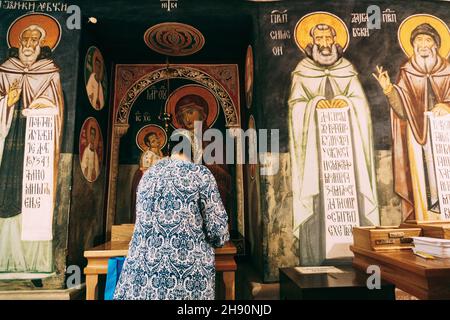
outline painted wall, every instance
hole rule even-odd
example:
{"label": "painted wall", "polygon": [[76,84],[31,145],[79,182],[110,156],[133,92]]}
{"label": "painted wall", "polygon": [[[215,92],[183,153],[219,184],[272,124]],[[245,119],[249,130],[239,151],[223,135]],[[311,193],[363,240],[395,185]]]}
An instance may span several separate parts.
{"label": "painted wall", "polygon": [[[280,129],[279,173],[275,175],[261,177],[263,227],[264,275],[265,281],[276,281],[278,277],[278,268],[301,264],[300,248],[304,245],[293,235],[293,203],[291,165],[289,141],[288,100],[291,92],[292,74],[297,65],[306,56],[295,43],[294,30],[298,21],[307,14],[317,11],[324,11],[334,14],[343,20],[350,33],[349,45],[343,56],[355,66],[369,105],[373,130],[375,167],[380,219],[381,225],[398,225],[402,220],[399,197],[393,192],[392,143],[389,104],[378,83],[372,75],[378,65],[382,65],[394,83],[398,76],[399,68],[407,59],[400,46],[397,37],[397,31],[401,22],[406,18],[414,14],[425,13],[435,15],[449,25],[450,16],[446,15],[449,3],[437,2],[409,2],[408,6],[399,1],[363,1],[327,2],[309,1],[295,2],[281,1],[283,2],[260,4],[258,8],[258,39],[255,51],[256,79],[262,79],[255,88],[255,94],[260,100],[259,108],[261,116],[256,118],[259,128]],[[396,22],[382,22],[380,30],[370,30],[369,36],[358,36],[365,26],[364,22],[358,23],[354,14],[366,12],[367,7],[372,4],[378,5],[382,11],[389,9],[396,12]],[[284,14],[283,18],[278,19],[271,13],[275,10]],[[273,39],[276,35],[285,39]],[[273,31],[279,32],[274,36]]]}
{"label": "painted wall", "polygon": [[[55,17],[63,27],[61,41],[53,53],[54,60],[61,67],[60,76],[65,105],[64,112],[65,121],[59,166],[57,189],[53,228],[54,232],[53,248],[55,277],[46,280],[50,287],[62,287],[65,267],[71,264],[83,266],[85,261],[82,255],[84,249],[100,243],[105,234],[105,211],[110,129],[110,93],[112,89],[113,68],[115,64],[126,63],[165,64],[165,57],[150,51],[143,41],[143,34],[149,26],[166,21],[177,21],[191,24],[204,33],[206,41],[205,49],[193,56],[174,58],[170,63],[197,64],[216,64],[221,63],[238,64],[241,95],[242,124],[245,129],[252,114],[257,129],[280,129],[280,154],[266,156],[279,156],[279,170],[277,174],[259,176],[259,187],[248,178],[251,168],[246,168],[246,210],[244,222],[246,233],[251,229],[247,238],[251,259],[266,281],[277,281],[279,267],[299,265],[302,245],[293,234],[293,209],[292,168],[289,144],[288,101],[291,89],[292,71],[305,56],[295,43],[293,32],[299,19],[312,12],[327,11],[342,19],[350,32],[349,43],[344,55],[358,71],[358,77],[368,101],[373,129],[374,155],[380,222],[384,225],[396,225],[401,221],[400,200],[393,192],[392,145],[389,105],[381,89],[372,75],[378,65],[383,65],[394,81],[398,75],[399,67],[407,59],[397,41],[397,30],[402,21],[413,14],[424,13],[435,15],[449,25],[448,3],[435,1],[422,1],[408,2],[408,7],[401,1],[347,1],[343,2],[321,1],[280,1],[269,3],[238,1],[223,2],[212,5],[209,1],[199,1],[195,4],[179,1],[178,7],[170,12],[161,8],[161,3],[110,1],[108,5],[95,4],[90,1],[80,1],[84,18],[95,16],[99,22],[96,26],[84,24],[82,32],[68,30],[65,23],[67,13],[42,7],[45,13]],[[85,87],[84,63],[86,54],[91,46],[97,46],[104,57],[108,82],[104,109],[97,110],[91,106]],[[85,121],[89,116],[97,120],[104,143],[101,149],[96,143],[95,151],[104,153],[97,179],[86,179],[82,171],[80,156],[80,137]],[[382,24],[380,30],[371,30],[368,37],[357,34],[363,32],[364,24],[353,21],[355,13],[364,13],[370,4],[377,4],[382,10],[391,9],[396,13],[396,22]],[[245,99],[245,56],[248,45],[252,45],[254,58],[254,78],[253,101],[247,109]],[[5,35],[14,20],[30,11],[26,6],[10,8],[1,1],[0,18],[0,34]],[[0,60],[6,60],[8,49],[5,37],[0,43]],[[273,10],[277,10],[286,15],[274,21]],[[260,201],[254,199],[255,188],[260,190]],[[135,168],[125,168],[129,163],[122,162],[124,171]],[[117,222],[127,221],[121,215]],[[118,205],[126,206],[121,200]]]}
{"label": "painted wall", "polygon": [[[2,269],[0,275],[4,278],[14,279],[22,276],[10,273],[17,271],[27,278],[43,278],[42,284],[44,288],[64,288],[70,203],[70,193],[72,181],[72,153],[74,141],[74,124],[78,57],[77,47],[80,35],[80,30],[69,30],[66,25],[68,4],[61,2],[46,6],[35,3],[17,1],[8,3],[2,2],[0,6],[0,33],[3,37],[0,46],[0,59],[5,67],[9,56],[7,36],[11,36],[10,41],[10,47],[18,47],[18,32],[23,31],[32,24],[40,26],[47,34],[45,41],[40,43],[41,53],[46,52],[41,47],[50,46],[53,50],[49,58],[59,69],[55,74],[59,74],[59,79],[54,77],[55,88],[60,84],[60,88],[55,90],[55,96],[63,99],[55,104],[60,106],[58,115],[65,120],[60,124],[63,128],[61,135],[60,146],[56,154],[60,154],[55,168],[56,176],[54,201],[53,206],[53,222],[48,230],[52,239],[49,243],[50,251],[39,257],[41,253],[33,252],[40,259],[49,260],[49,268],[41,269],[27,262],[10,268]],[[47,87],[40,81],[50,73],[44,72],[30,77],[37,81],[31,86],[34,90]],[[19,101],[14,108],[27,108],[33,106],[33,101],[37,101],[38,95],[36,90],[29,102]],[[8,240],[13,236],[20,240],[20,236],[17,232],[9,233],[3,228],[1,237]],[[2,88],[8,87],[7,81],[8,71],[3,70]],[[16,241],[14,245],[26,248],[28,244],[24,241]],[[38,65],[40,57],[30,68],[30,75]],[[9,247],[2,247],[2,254],[7,254]],[[47,69],[43,65],[41,70],[52,70],[52,65]],[[35,17],[25,16],[32,13],[29,11],[34,11]],[[22,87],[21,94],[28,91]],[[18,20],[23,21],[23,25],[17,24]],[[15,252],[20,256],[20,251],[16,248]],[[8,221],[2,219],[3,225]],[[54,19],[56,18],[57,24],[53,23]],[[2,246],[8,246],[6,241]],[[48,92],[43,95],[49,97]],[[55,106],[54,101],[49,104]],[[57,25],[61,28],[59,33]],[[39,198],[38,192],[35,199]],[[32,236],[38,238],[38,234]],[[35,274],[44,271],[43,274]],[[45,201],[40,204],[45,205]],[[40,100],[45,104],[44,100]]]}

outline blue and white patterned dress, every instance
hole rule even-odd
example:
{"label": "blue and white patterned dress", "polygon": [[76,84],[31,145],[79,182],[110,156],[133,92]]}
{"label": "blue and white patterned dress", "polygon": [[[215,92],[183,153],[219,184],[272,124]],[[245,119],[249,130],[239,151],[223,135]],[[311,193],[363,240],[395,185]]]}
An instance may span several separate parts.
{"label": "blue and white patterned dress", "polygon": [[229,238],[227,214],[222,203],[216,182],[211,172],[204,166],[180,160],[165,158],[145,172],[138,187],[137,194],[135,230],[130,245],[129,252],[124,264],[114,295],[115,300],[164,300],[168,299],[181,300],[192,300],[215,299],[215,264],[214,247],[222,247]]}

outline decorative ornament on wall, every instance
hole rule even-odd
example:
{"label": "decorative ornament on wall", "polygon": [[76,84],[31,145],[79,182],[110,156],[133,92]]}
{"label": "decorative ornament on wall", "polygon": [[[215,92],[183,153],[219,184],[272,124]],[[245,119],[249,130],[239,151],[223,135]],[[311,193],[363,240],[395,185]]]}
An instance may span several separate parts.
{"label": "decorative ornament on wall", "polygon": [[246,57],[245,74],[245,82],[246,102],[247,108],[250,108],[252,103],[253,92],[254,70],[254,63],[252,46],[250,44],[247,49]]}
{"label": "decorative ornament on wall", "polygon": [[205,39],[202,33],[197,29],[192,26],[186,24],[170,22],[166,22],[152,26],[144,33],[144,41],[149,48],[161,54],[169,56],[184,56],[191,55],[202,49],[205,43]]}
{"label": "decorative ornament on wall", "polygon": [[99,49],[95,46],[91,46],[88,50],[86,54],[85,61],[85,82],[86,90],[91,106],[96,110],[101,110],[105,106],[105,102],[107,94],[107,76],[103,57]]}
{"label": "decorative ornament on wall", "polygon": [[81,170],[83,175],[87,181],[92,182],[96,181],[100,174],[102,168],[103,158],[103,138],[100,126],[95,118],[89,117],[84,122],[80,134],[79,150]]}

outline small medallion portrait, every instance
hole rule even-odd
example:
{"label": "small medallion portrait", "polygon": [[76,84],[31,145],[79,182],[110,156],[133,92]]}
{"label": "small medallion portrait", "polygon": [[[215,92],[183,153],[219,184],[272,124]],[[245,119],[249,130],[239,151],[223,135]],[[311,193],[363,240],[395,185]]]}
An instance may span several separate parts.
{"label": "small medallion portrait", "polygon": [[96,181],[100,174],[102,168],[103,156],[103,139],[100,127],[96,119],[92,117],[90,117],[85,120],[80,133],[80,141],[79,145],[80,163],[83,175],[87,181],[92,182]]}
{"label": "small medallion portrait", "polygon": [[105,100],[107,96],[107,76],[103,57],[99,49],[93,46],[88,49],[85,59],[85,82],[87,95],[91,105],[95,110],[101,110],[105,105]]}

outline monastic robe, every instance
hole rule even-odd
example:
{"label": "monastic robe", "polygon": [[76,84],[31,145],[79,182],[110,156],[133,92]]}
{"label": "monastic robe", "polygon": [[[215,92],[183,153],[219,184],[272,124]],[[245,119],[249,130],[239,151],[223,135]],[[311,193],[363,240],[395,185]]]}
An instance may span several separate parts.
{"label": "monastic robe", "polygon": [[[59,74],[59,69],[50,59],[40,59],[28,68],[17,58],[9,58],[0,67],[0,240],[0,272],[48,272],[52,271],[51,246],[51,241],[21,241],[21,224],[22,188],[26,123],[26,114],[37,104],[42,104],[52,109],[55,119],[55,165],[57,161],[61,136],[63,113],[63,97]],[[17,80],[21,91],[21,98],[16,104],[10,107],[7,106],[8,94],[10,87]]]}
{"label": "monastic robe", "polygon": [[90,76],[87,83],[86,88],[90,102],[93,107],[98,110],[102,108],[103,108],[105,102],[104,101],[104,95],[103,88],[101,83],[97,81],[97,80],[95,76],[97,75],[93,72]]}
{"label": "monastic robe", "polygon": [[214,299],[215,283],[215,260],[214,247],[222,246],[229,238],[227,214],[222,203],[216,182],[211,172],[204,166],[185,161],[166,158],[161,160],[145,172],[138,187],[136,210],[137,214],[135,228],[130,245],[129,252],[123,267],[114,295],[114,299],[123,300],[197,300]]}
{"label": "monastic robe", "polygon": [[438,56],[437,62],[433,69],[428,73],[419,66],[413,57],[401,67],[397,83],[394,87],[395,89],[388,97],[391,107],[391,122],[392,126],[394,183],[395,191],[402,199],[402,211],[404,220],[416,219],[421,220],[433,219],[432,214],[429,210],[427,195],[430,190],[430,183],[433,184],[434,172],[429,168],[426,179],[424,172],[427,168],[424,162],[424,157],[432,151],[426,152],[429,147],[428,122],[425,112],[432,110],[437,103],[450,103],[450,63]]}
{"label": "monastic robe", "polygon": [[327,67],[319,66],[311,59],[305,58],[298,65],[292,74],[292,83],[289,101],[289,123],[293,202],[293,234],[300,239],[300,253],[302,265],[316,265],[321,263],[325,258],[322,234],[320,225],[323,221],[320,201],[320,174],[318,130],[316,115],[316,109],[318,102],[324,99],[343,99],[349,107],[354,153],[354,161],[357,196],[359,207],[359,219],[361,225],[379,225],[379,220],[372,129],[369,106],[362,87],[357,77],[357,72],[349,61],[343,58],[339,59],[334,65]]}
{"label": "monastic robe", "polygon": [[99,160],[98,155],[96,151],[92,146],[92,150],[90,145],[88,145],[84,151],[81,162],[81,167],[84,174],[86,178],[90,181],[95,181],[99,174]]}

